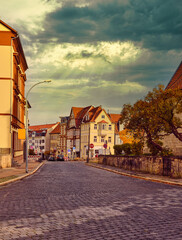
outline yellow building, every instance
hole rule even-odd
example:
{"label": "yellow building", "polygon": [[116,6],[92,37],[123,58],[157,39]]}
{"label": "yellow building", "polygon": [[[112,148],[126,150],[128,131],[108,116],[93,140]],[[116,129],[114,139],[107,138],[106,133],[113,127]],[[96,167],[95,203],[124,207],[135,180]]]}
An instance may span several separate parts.
{"label": "yellow building", "polygon": [[25,72],[28,68],[21,43],[17,31],[12,28],[1,20],[0,21],[0,167],[10,167],[13,162],[23,162],[23,140],[18,140],[18,129],[24,129],[24,117],[25,103],[24,90],[25,86],[26,76]]}
{"label": "yellow building", "polygon": [[[81,153],[81,158],[82,158],[86,159],[88,156],[88,152],[89,154],[89,158],[93,158],[98,155],[101,154],[114,154],[114,150],[113,148],[114,144],[115,132],[115,123],[113,123],[111,119],[104,109],[103,110],[101,106],[98,107],[94,107],[90,108],[88,112],[84,115],[81,125],[81,135],[80,139]],[[106,147],[108,148],[104,148],[104,145]]]}

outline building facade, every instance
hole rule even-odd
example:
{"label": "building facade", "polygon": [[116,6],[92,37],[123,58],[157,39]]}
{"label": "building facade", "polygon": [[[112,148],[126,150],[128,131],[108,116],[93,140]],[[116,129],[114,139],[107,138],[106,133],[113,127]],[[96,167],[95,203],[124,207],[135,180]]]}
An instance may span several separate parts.
{"label": "building facade", "polygon": [[0,167],[10,167],[13,163],[18,162],[20,163],[23,162],[23,140],[18,140],[18,129],[22,129],[25,128],[24,116],[25,108],[25,87],[26,75],[25,73],[28,68],[27,64],[21,43],[18,32],[1,20],[0,21],[0,85]]}
{"label": "building facade", "polygon": [[[173,154],[182,156],[182,142],[176,138],[173,134],[169,134],[171,135],[164,137],[163,142],[163,146],[169,148],[173,151]],[[166,88],[167,89],[175,89],[177,88],[182,90],[182,62],[181,62],[173,75],[168,84]],[[178,130],[179,132],[181,131],[179,130]],[[182,115],[181,118],[182,120]],[[182,135],[182,130],[181,133]]]}
{"label": "building facade", "polygon": [[61,150],[60,149],[60,123],[58,123],[56,127],[55,127],[53,131],[50,132],[50,154],[54,155],[56,158],[59,153],[60,155]]}
{"label": "building facade", "polygon": [[113,123],[111,119],[104,109],[103,110],[101,106],[98,107],[94,107],[90,108],[83,118],[81,125],[81,139],[80,143],[81,149],[81,158],[86,159],[87,157],[92,158],[96,157],[100,154],[114,154],[114,150],[113,148],[115,140],[115,123]]}
{"label": "building facade", "polygon": [[68,156],[67,149],[67,129],[69,118],[70,117],[60,117],[60,151],[63,156],[64,154],[64,157],[67,157]]}
{"label": "building facade", "polygon": [[41,156],[45,154],[46,152],[50,152],[50,133],[56,128],[59,123],[55,123],[53,124],[37,125],[33,126],[29,126],[29,149],[30,149],[34,150],[35,154],[37,154]]}
{"label": "building facade", "polygon": [[67,128],[67,148],[68,158],[74,159],[72,158],[80,157],[80,128],[83,118],[85,115],[89,110],[89,109],[94,108],[91,106],[89,106],[84,108],[76,107],[72,107],[70,114],[68,123]]}

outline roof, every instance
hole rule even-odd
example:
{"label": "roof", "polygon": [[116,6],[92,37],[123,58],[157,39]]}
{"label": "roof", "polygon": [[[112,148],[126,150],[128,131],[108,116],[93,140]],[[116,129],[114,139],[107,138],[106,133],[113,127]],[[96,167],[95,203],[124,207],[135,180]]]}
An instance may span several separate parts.
{"label": "roof", "polygon": [[166,88],[167,89],[173,89],[177,88],[182,89],[182,60],[181,62],[174,74],[171,79]]}
{"label": "roof", "polygon": [[95,120],[101,112],[103,109],[102,110],[101,106],[99,106],[95,108],[90,111],[89,114],[90,120],[88,121],[93,122],[95,121]]}
{"label": "roof", "polygon": [[50,128],[51,128],[57,124],[55,123],[53,124],[49,124],[39,125],[29,126],[29,130],[35,131],[44,130]]}
{"label": "roof", "polygon": [[59,134],[61,129],[60,128],[60,124],[58,124],[54,129],[54,130],[49,133],[51,134]]}
{"label": "roof", "polygon": [[120,120],[121,116],[120,114],[109,114],[110,117],[112,122],[115,123],[116,123]]}
{"label": "roof", "polygon": [[12,32],[15,34],[17,34],[17,31],[11,27],[3,21],[0,19],[0,23],[10,30]]}
{"label": "roof", "polygon": [[109,123],[104,120],[101,121],[97,123]]}
{"label": "roof", "polygon": [[74,115],[76,125],[77,129],[80,125],[83,119],[83,118],[85,115],[89,110],[90,109],[94,107],[92,106],[89,106],[85,107],[72,107],[72,111]]}
{"label": "roof", "polygon": [[[11,34],[11,36],[9,36],[9,41],[11,41],[13,40],[14,44],[15,42],[16,50],[14,51],[19,51],[17,52],[21,53],[21,62],[25,64],[23,64],[25,72],[28,68],[27,62],[25,56],[23,48],[21,42],[18,32],[3,21],[0,18],[0,24],[4,25],[4,26],[10,30]],[[6,31],[1,31],[3,35],[4,33],[5,35]],[[2,39],[4,39],[3,36]],[[8,43],[11,44],[10,42]]]}

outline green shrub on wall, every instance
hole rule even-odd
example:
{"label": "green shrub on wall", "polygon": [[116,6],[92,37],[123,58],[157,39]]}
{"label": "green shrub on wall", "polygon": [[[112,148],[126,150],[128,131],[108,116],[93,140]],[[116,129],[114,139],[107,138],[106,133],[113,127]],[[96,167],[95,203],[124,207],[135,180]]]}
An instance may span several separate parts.
{"label": "green shrub on wall", "polygon": [[131,143],[127,143],[120,145],[116,145],[114,146],[115,154],[116,155],[120,155],[124,153],[126,155],[140,155],[142,154],[143,144],[140,142],[136,143],[129,144]]}
{"label": "green shrub on wall", "polygon": [[34,149],[29,149],[29,155],[35,155]]}

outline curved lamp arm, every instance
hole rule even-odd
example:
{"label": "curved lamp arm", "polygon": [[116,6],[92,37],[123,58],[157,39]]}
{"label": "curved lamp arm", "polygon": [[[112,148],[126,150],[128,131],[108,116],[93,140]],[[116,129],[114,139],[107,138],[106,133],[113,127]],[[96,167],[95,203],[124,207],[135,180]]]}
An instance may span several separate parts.
{"label": "curved lamp arm", "polygon": [[32,89],[33,88],[38,85],[44,83],[48,83],[52,81],[50,80],[44,80],[46,81],[42,81],[35,84],[29,89],[26,95],[26,101],[27,99],[29,94]]}

